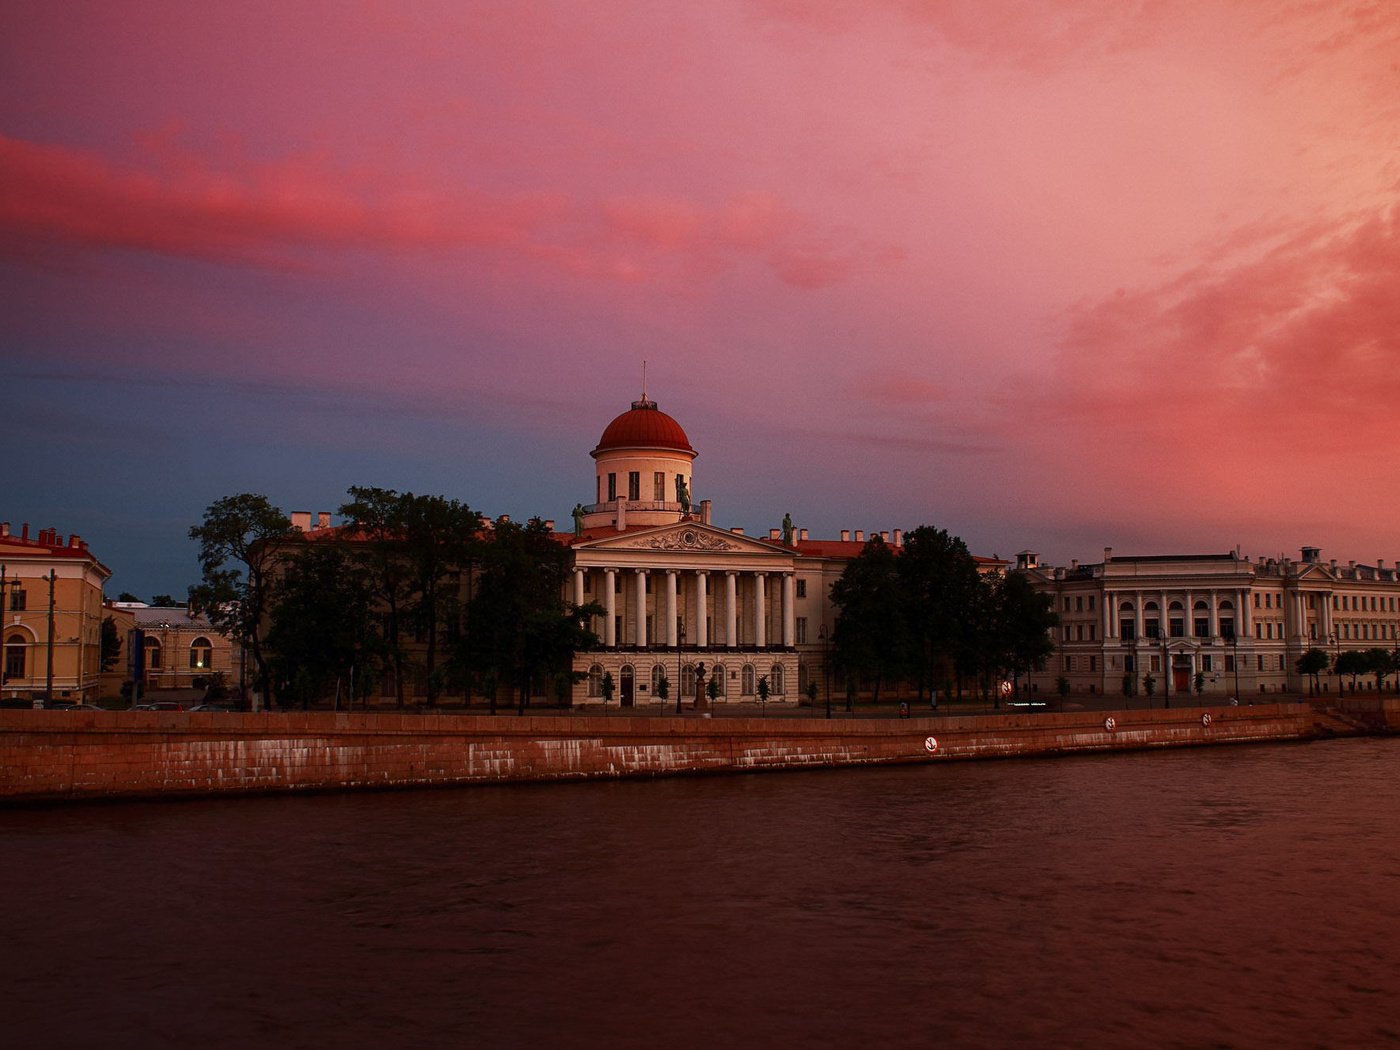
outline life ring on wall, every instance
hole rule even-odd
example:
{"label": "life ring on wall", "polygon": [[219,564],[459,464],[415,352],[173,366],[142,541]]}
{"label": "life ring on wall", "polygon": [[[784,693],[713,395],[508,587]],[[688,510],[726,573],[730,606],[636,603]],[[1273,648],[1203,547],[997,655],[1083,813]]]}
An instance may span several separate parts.
{"label": "life ring on wall", "polygon": [[938,742],[936,738],[932,736],[925,738],[924,745],[927,751],[931,753],[936,752],[938,747]]}
{"label": "life ring on wall", "polygon": [[1212,723],[1213,719],[1211,714],[1207,712],[1202,714],[1200,720],[1202,727],[1209,727]]}
{"label": "life ring on wall", "polygon": [[1103,727],[1106,731],[1111,733],[1116,730],[1116,720],[1111,716],[1104,718]]}

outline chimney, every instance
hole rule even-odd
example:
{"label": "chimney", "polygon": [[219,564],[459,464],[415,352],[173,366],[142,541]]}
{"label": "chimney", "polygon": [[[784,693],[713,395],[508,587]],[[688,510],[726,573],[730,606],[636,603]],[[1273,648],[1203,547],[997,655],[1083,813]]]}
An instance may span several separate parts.
{"label": "chimney", "polygon": [[554,519],[545,519],[544,525],[547,530],[551,532],[555,532],[556,520]]}
{"label": "chimney", "polygon": [[616,508],[615,527],[618,532],[625,532],[627,527],[626,516],[626,506],[627,502],[625,498],[619,497],[616,501]]}
{"label": "chimney", "polygon": [[700,501],[700,519],[701,523],[707,525],[711,524],[712,502],[709,498]]}
{"label": "chimney", "polygon": [[890,539],[890,534],[888,530],[881,530],[879,534],[882,541],[888,544]]}
{"label": "chimney", "polygon": [[855,530],[854,538],[856,542],[864,542],[864,530]]}
{"label": "chimney", "polygon": [[900,548],[903,544],[903,532],[899,529],[895,529],[893,532],[893,545]]}
{"label": "chimney", "polygon": [[71,534],[69,538],[68,545],[71,549],[81,549],[83,546],[80,536],[77,534]]}
{"label": "chimney", "polygon": [[778,528],[769,528],[768,540],[779,540],[781,537],[781,530]]}
{"label": "chimney", "polygon": [[733,527],[729,530],[732,534],[741,536],[744,535],[744,529],[741,527]]}
{"label": "chimney", "polygon": [[318,512],[316,529],[327,529],[331,527],[331,513],[327,511]]}
{"label": "chimney", "polygon": [[25,522],[22,526],[21,540],[27,541],[29,538],[29,523]]}
{"label": "chimney", "polygon": [[799,542],[807,542],[809,537],[807,528],[801,528],[799,531]]}
{"label": "chimney", "polygon": [[0,524],[0,537],[10,537],[10,523],[7,521]]}
{"label": "chimney", "polygon": [[1112,559],[1112,547],[1108,546],[1103,548],[1103,562],[1105,565],[1110,563]]}
{"label": "chimney", "polygon": [[290,515],[291,524],[294,530],[304,533],[309,532],[311,527],[311,512],[301,511],[293,511]]}
{"label": "chimney", "polygon": [[1077,570],[1079,564],[1077,559],[1072,559],[1070,566],[1071,571]]}
{"label": "chimney", "polygon": [[849,542],[851,538],[850,530],[842,529],[844,530],[840,530],[840,538],[842,542]]}
{"label": "chimney", "polygon": [[1038,563],[1038,555],[1034,552],[1027,550],[1017,554],[1017,568],[1023,570],[1036,568]]}

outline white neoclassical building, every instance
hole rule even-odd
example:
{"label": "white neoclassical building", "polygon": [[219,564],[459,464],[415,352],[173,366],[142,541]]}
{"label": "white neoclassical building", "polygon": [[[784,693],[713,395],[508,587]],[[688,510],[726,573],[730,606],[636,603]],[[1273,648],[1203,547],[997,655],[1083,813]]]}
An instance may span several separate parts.
{"label": "white neoclassical building", "polygon": [[[1311,683],[1297,671],[1297,661],[1308,649],[1321,649],[1334,659],[1341,651],[1380,648],[1400,652],[1400,568],[1377,564],[1325,562],[1318,547],[1303,547],[1300,557],[1247,557],[1237,549],[1221,554],[1117,556],[1107,547],[1100,562],[1057,567],[1040,564],[1034,552],[1021,552],[1017,564],[1043,593],[1049,594],[1060,617],[1056,656],[1031,681],[1038,691],[1052,691],[1062,675],[1076,692],[1120,694],[1125,674],[1133,677],[1139,694],[1146,674],[1154,678],[1158,694],[1181,695],[1201,689],[1206,696],[1238,695],[1241,701],[1265,693],[1308,693]],[[1344,683],[1323,678],[1317,686],[1333,693]],[[1374,682],[1358,681],[1358,689],[1373,689]]]}
{"label": "white neoclassical building", "polygon": [[575,509],[573,535],[559,534],[574,552],[573,602],[595,602],[606,611],[592,626],[602,641],[602,649],[580,654],[576,668],[587,675],[577,688],[575,702],[601,701],[603,674],[612,674],[616,698],[624,705],[659,702],[663,678],[672,703],[679,693],[691,702],[712,678],[719,684],[717,700],[752,699],[766,677],[772,699],[794,699],[799,688],[799,560],[794,535],[758,538],[712,524],[710,500],[690,503],[693,463],[697,455],[681,426],[644,396],[609,424],[591,454],[595,462],[595,503]]}

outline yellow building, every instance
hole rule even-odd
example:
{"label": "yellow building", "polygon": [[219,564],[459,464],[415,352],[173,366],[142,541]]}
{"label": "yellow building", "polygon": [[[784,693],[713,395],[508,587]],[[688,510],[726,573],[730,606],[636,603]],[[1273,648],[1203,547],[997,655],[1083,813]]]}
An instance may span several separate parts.
{"label": "yellow building", "polygon": [[14,536],[8,522],[0,525],[0,607],[3,611],[3,683],[0,694],[5,701],[41,702],[46,695],[57,701],[95,701],[99,691],[104,584],[112,572],[91,553],[86,543],[76,534],[65,539],[54,529],[41,530],[32,538],[27,524]]}

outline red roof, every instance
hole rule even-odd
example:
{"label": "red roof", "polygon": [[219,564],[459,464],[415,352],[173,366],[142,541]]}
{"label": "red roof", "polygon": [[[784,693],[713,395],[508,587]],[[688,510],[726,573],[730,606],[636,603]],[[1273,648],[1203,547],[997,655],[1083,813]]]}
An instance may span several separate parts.
{"label": "red roof", "polygon": [[682,427],[669,415],[659,410],[654,402],[644,399],[632,402],[632,408],[614,419],[606,428],[597,446],[591,454],[596,457],[602,451],[625,448],[651,448],[680,451],[696,456]]}

